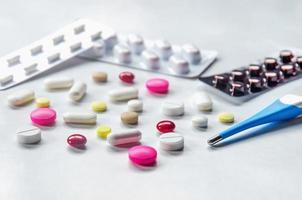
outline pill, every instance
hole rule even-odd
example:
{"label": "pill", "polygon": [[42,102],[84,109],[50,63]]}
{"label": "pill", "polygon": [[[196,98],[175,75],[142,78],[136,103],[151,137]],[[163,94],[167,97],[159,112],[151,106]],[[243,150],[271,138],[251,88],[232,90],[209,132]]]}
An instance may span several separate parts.
{"label": "pill", "polygon": [[218,120],[222,123],[233,123],[234,121],[234,115],[231,113],[227,112],[223,112],[218,115]]}
{"label": "pill", "polygon": [[212,110],[212,106],[213,104],[211,99],[208,94],[207,94],[203,92],[200,91],[196,92],[193,96],[193,103],[198,110],[201,111],[208,111]]}
{"label": "pill", "polygon": [[18,91],[15,93],[11,94],[7,97],[8,103],[11,106],[21,106],[26,104],[30,102],[34,99],[35,95],[34,91],[29,89],[23,89],[25,90]]}
{"label": "pill", "polygon": [[214,78],[213,83],[214,87],[220,89],[224,89],[226,88],[229,81],[229,76],[225,74],[220,74],[222,75],[215,75]]}
{"label": "pill", "polygon": [[172,49],[171,44],[167,41],[163,40],[159,40],[157,41],[156,41],[154,46],[156,51],[160,56],[162,59],[167,60],[169,59],[172,54]]}
{"label": "pill", "polygon": [[130,84],[131,83],[133,83],[133,81],[135,77],[135,76],[132,72],[126,71],[125,72],[121,72],[119,75],[119,78],[122,82]]}
{"label": "pill", "polygon": [[182,47],[182,48],[184,56],[191,64],[196,64],[200,63],[201,59],[201,54],[199,49],[195,46],[191,44],[187,44]]}
{"label": "pill", "polygon": [[56,117],[56,111],[50,108],[38,108],[34,110],[33,110],[30,115],[31,121],[35,124],[45,126],[53,125],[55,123]]}
{"label": "pill", "polygon": [[145,47],[144,46],[144,42],[143,38],[140,35],[132,34],[128,36],[128,38],[127,42],[132,52],[139,55],[143,51]]}
{"label": "pill", "polygon": [[232,78],[233,81],[242,82],[245,80],[246,74],[244,70],[234,70],[231,72]]}
{"label": "pill", "polygon": [[264,64],[265,68],[267,71],[271,71],[276,69],[278,65],[278,63],[277,59],[269,57],[268,57],[264,59]]}
{"label": "pill", "polygon": [[105,45],[104,41],[98,41],[96,44],[95,42],[91,50],[91,53],[93,57],[102,57],[104,56],[106,52]]}
{"label": "pill", "polygon": [[198,128],[207,128],[208,126],[208,118],[205,116],[196,116],[192,117],[192,126]]}
{"label": "pill", "polygon": [[169,151],[173,151],[182,150],[184,147],[184,137],[181,135],[177,133],[168,133],[160,135],[159,139],[160,147],[163,150]]}
{"label": "pill", "polygon": [[111,51],[113,47],[117,44],[118,40],[116,32],[112,30],[108,30],[110,31],[104,31],[101,36],[103,41],[104,41],[105,45],[107,51]]}
{"label": "pill", "polygon": [[22,144],[31,144],[38,143],[41,139],[41,130],[37,127],[33,126],[29,126],[18,130],[17,131],[16,133],[18,142]]}
{"label": "pill", "polygon": [[164,115],[171,116],[179,116],[184,114],[184,104],[183,102],[171,101],[167,101],[162,104],[162,112]]}
{"label": "pill", "polygon": [[174,122],[169,120],[163,120],[159,122],[158,122],[156,126],[157,130],[161,133],[164,133],[173,132],[176,126]]}
{"label": "pill", "polygon": [[98,127],[96,131],[97,135],[102,138],[104,139],[108,138],[107,137],[111,132],[111,128],[108,126],[106,125],[102,125]]}
{"label": "pill", "polygon": [[35,103],[36,101],[36,106],[39,108],[46,108],[50,106],[50,100],[48,98],[42,97],[38,97],[40,98],[36,98]]}
{"label": "pill", "polygon": [[68,135],[67,142],[71,147],[72,147],[80,149],[84,149],[87,142],[87,140],[85,136],[81,134],[73,134],[69,136]]}
{"label": "pill", "polygon": [[244,83],[240,82],[234,82],[230,84],[229,92],[231,96],[243,96],[245,93],[246,89],[246,85]]}
{"label": "pill", "polygon": [[78,124],[96,124],[97,116],[95,113],[85,112],[67,112],[63,114],[63,119],[65,123]]}
{"label": "pill", "polygon": [[127,124],[134,125],[138,123],[138,113],[129,111],[130,112],[125,112],[121,114],[121,121],[125,124]]}
{"label": "pill", "polygon": [[73,84],[74,80],[72,78],[68,77],[56,77],[54,78],[48,78],[44,80],[44,84],[45,88],[50,90],[55,89],[65,89],[70,88]]}
{"label": "pill", "polygon": [[9,74],[7,75],[1,76],[0,79],[0,85],[5,85],[13,81],[13,75]]}
{"label": "pill", "polygon": [[138,145],[140,146],[135,146],[129,149],[128,152],[128,156],[131,161],[135,164],[145,166],[151,166],[155,164],[156,162],[157,155],[157,151],[152,147],[143,145]]}
{"label": "pill", "polygon": [[256,64],[251,64],[250,66],[249,64],[248,71],[250,76],[252,77],[256,77],[261,75],[262,71],[262,67],[260,65]]}
{"label": "pill", "polygon": [[145,85],[149,92],[154,93],[158,93],[163,94],[168,93],[169,87],[169,81],[165,79],[159,78],[154,78],[147,80]]}
{"label": "pill", "polygon": [[116,58],[118,62],[128,64],[126,63],[131,63],[132,59],[131,52],[129,48],[125,46],[121,45],[116,45],[114,48],[114,55]]}
{"label": "pill", "polygon": [[86,92],[87,89],[87,85],[85,83],[81,82],[75,82],[71,88],[70,87],[69,94],[69,98],[73,101],[77,101],[81,100],[84,96]]}
{"label": "pill", "polygon": [[128,144],[135,143],[139,143],[140,140],[142,136],[142,134],[139,130],[133,129],[131,130],[127,130],[127,131],[111,133],[112,134],[108,135],[107,140],[108,144],[112,145],[113,146],[123,145]]}
{"label": "pill", "polygon": [[136,112],[140,112],[143,111],[143,102],[141,100],[137,99],[133,99],[133,100],[128,101],[127,106],[128,104],[128,111]]}
{"label": "pill", "polygon": [[126,87],[128,88],[115,89],[110,91],[109,94],[109,98],[113,101],[123,101],[127,100],[134,99],[138,98],[138,89],[131,87]]}
{"label": "pill", "polygon": [[280,54],[279,56],[282,62],[285,63],[290,63],[294,57],[294,55],[292,51],[288,50],[282,50],[281,52],[280,50]]}
{"label": "pill", "polygon": [[91,106],[93,111],[96,112],[103,112],[107,110],[107,106],[105,102],[103,101],[96,101],[92,102]]}
{"label": "pill", "polygon": [[142,54],[142,59],[145,66],[150,69],[159,69],[160,67],[160,59],[158,55],[152,51],[148,50],[144,50]]}
{"label": "pill", "polygon": [[170,57],[169,62],[170,67],[174,70],[175,73],[180,74],[185,74],[189,73],[190,69],[189,70],[189,65],[188,61],[181,57],[173,55],[173,56]]}
{"label": "pill", "polygon": [[98,72],[93,72],[92,75],[92,79],[96,82],[107,82],[108,76],[106,72],[96,71]]}

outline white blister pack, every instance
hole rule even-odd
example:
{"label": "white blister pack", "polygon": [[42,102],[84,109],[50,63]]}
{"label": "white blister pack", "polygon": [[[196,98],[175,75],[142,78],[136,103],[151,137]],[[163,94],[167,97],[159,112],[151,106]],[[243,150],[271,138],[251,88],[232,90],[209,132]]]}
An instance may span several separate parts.
{"label": "white blister pack", "polygon": [[84,19],[80,19],[58,31],[48,36],[14,52],[0,58],[0,90],[6,89],[21,83],[39,74],[57,66],[62,63],[80,54],[90,50],[90,55],[92,55],[91,50],[94,46],[96,41],[100,40],[101,36],[101,27],[96,23],[92,21]]}
{"label": "white blister pack", "polygon": [[[165,40],[145,40],[139,35],[132,34],[128,35],[120,35],[111,30],[111,32],[106,35],[104,43],[102,40],[98,42],[100,53],[100,57],[97,57],[97,60],[128,67],[170,75],[181,77],[192,78],[197,77],[214,62],[217,56],[217,52],[209,50],[201,50],[193,44],[176,45],[172,44]],[[80,57],[95,59],[94,55],[86,54],[82,54]],[[105,41],[110,37],[110,43]]]}

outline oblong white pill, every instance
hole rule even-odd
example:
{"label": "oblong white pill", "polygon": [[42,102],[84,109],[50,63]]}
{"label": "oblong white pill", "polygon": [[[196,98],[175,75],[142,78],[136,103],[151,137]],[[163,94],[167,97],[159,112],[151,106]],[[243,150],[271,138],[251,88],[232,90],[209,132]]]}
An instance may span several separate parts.
{"label": "oblong white pill", "polygon": [[154,69],[158,69],[160,66],[160,60],[158,55],[151,51],[149,51],[145,50],[144,52],[143,50],[142,57],[143,61],[145,65],[149,68]]}
{"label": "oblong white pill", "polygon": [[197,107],[198,110],[203,111],[208,111],[212,110],[213,105],[212,101],[210,97],[207,93],[199,91],[200,92],[196,92],[193,96],[193,103],[195,107]]}
{"label": "oblong white pill", "polygon": [[179,116],[184,114],[184,104],[183,102],[171,101],[167,101],[162,104],[162,112],[164,115],[171,116]]}
{"label": "oblong white pill", "polygon": [[73,78],[67,77],[55,77],[53,78],[48,78],[44,80],[44,85],[46,89],[63,89],[70,88],[72,86],[74,81]]}
{"label": "oblong white pill", "polygon": [[128,111],[139,112],[141,112],[143,109],[143,102],[141,100],[137,99],[133,99],[133,100],[128,101],[127,106],[128,104]]}
{"label": "oblong white pill", "polygon": [[108,136],[107,139],[108,144],[112,145],[112,146],[128,144],[134,143],[138,143],[140,141],[142,134],[139,130],[133,129],[134,130],[129,130],[121,132],[113,133]]}
{"label": "oblong white pill", "polygon": [[192,120],[192,126],[198,128],[207,128],[208,126],[208,118],[205,116],[193,116],[191,122]]}
{"label": "oblong white pill", "polygon": [[144,42],[143,38],[139,35],[135,34],[132,34],[128,36],[128,38],[127,42],[132,52],[139,55],[144,50],[145,46],[144,47]]}
{"label": "oblong white pill", "polygon": [[187,60],[179,56],[176,56],[174,55],[170,57],[169,62],[169,63],[171,67],[174,71],[175,73],[180,74],[185,74],[189,73],[190,69],[189,68],[189,64]]}
{"label": "oblong white pill", "polygon": [[182,150],[184,147],[184,137],[181,135],[177,133],[174,133],[170,132],[172,133],[167,133],[160,135],[159,139],[160,147],[160,148],[164,150],[171,151]]}
{"label": "oblong white pill", "polygon": [[24,89],[24,90],[19,91],[8,96],[7,99],[9,105],[12,106],[21,106],[26,104],[30,102],[35,98],[35,94],[33,90],[28,89]]}
{"label": "oblong white pill", "polygon": [[118,61],[118,62],[123,63],[131,63],[132,59],[132,57],[130,49],[128,47],[121,45],[116,45],[114,48],[114,55]]}
{"label": "oblong white pill", "polygon": [[34,126],[30,126],[17,130],[16,134],[18,142],[22,144],[29,144],[38,143],[41,139],[41,130],[38,128]]}
{"label": "oblong white pill", "polygon": [[87,89],[87,85],[85,83],[81,82],[75,82],[71,88],[70,87],[69,94],[69,98],[73,101],[77,101],[81,100],[84,96],[86,92]]}
{"label": "oblong white pill", "polygon": [[184,57],[188,60],[190,64],[196,64],[200,63],[201,59],[201,54],[199,49],[195,46],[191,44],[185,44],[184,46],[183,44],[182,50]]}
{"label": "oblong white pill", "polygon": [[68,112],[63,114],[63,119],[65,123],[82,124],[96,124],[97,116],[95,113],[85,112]]}
{"label": "oblong white pill", "polygon": [[138,89],[131,87],[126,87],[128,88],[124,88],[112,90],[109,93],[109,98],[113,101],[123,101],[127,100],[134,99],[138,98]]}
{"label": "oblong white pill", "polygon": [[172,48],[171,44],[167,41],[163,40],[159,40],[155,42],[154,46],[155,50],[159,55],[162,59],[167,60],[169,59],[172,54]]}

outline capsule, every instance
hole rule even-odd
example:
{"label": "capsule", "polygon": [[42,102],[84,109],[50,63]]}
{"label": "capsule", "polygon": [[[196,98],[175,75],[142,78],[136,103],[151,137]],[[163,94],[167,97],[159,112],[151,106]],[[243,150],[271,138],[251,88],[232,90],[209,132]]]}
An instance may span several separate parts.
{"label": "capsule", "polygon": [[76,82],[71,88],[69,91],[69,98],[73,101],[77,101],[81,100],[84,96],[86,92],[87,89],[87,85],[85,83],[81,82]]}
{"label": "capsule", "polygon": [[95,113],[85,112],[78,113],[72,112],[68,112],[63,114],[63,119],[65,123],[78,124],[96,124],[97,116]]}
{"label": "capsule", "polygon": [[128,144],[137,143],[140,141],[142,134],[139,130],[133,129],[134,130],[130,130],[114,133],[110,134],[107,138],[108,145],[109,144],[113,146],[124,145]]}
{"label": "capsule", "polygon": [[35,94],[33,90],[27,89],[25,89],[12,94],[7,97],[8,104],[11,106],[21,106],[26,104],[30,102],[35,98]]}

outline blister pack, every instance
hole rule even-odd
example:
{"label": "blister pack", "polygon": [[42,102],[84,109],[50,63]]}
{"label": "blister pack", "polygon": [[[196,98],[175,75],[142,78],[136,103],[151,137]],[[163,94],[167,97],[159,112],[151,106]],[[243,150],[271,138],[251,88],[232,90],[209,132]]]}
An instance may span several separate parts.
{"label": "blister pack", "polygon": [[21,83],[66,61],[78,55],[87,51],[92,54],[97,47],[96,42],[101,39],[102,29],[99,24],[89,20],[82,19],[76,21],[73,23],[54,33],[49,35],[44,38],[33,43],[26,47],[20,49],[0,58],[0,90],[8,88]]}
{"label": "blister pack", "polygon": [[102,56],[96,58],[87,54],[80,55],[80,57],[88,58],[119,65],[149,71],[180,77],[192,78],[197,77],[214,62],[217,56],[217,52],[209,50],[201,50],[193,44],[175,45],[165,40],[145,40],[139,35],[134,34],[124,35],[111,32],[111,35],[106,37],[111,38],[110,42],[98,42],[100,46],[104,46],[103,49]]}
{"label": "blister pack", "polygon": [[204,88],[213,92],[234,103],[240,104],[264,93],[302,77],[302,51],[291,47],[290,50],[282,50],[278,53],[273,54],[273,56],[267,57],[252,64],[241,67],[228,72],[205,77],[202,76],[198,79],[203,82]]}

